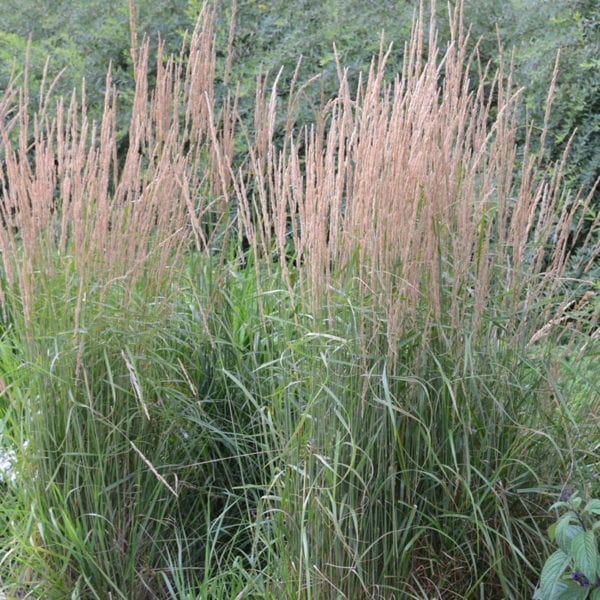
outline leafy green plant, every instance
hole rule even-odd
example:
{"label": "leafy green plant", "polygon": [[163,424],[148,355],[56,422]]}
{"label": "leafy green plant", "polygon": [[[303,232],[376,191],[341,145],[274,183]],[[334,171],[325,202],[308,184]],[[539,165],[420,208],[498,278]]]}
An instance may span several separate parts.
{"label": "leafy green plant", "polygon": [[559,511],[560,515],[556,522],[549,528],[549,539],[560,547],[548,557],[541,573],[540,583],[533,600],[600,600],[600,554],[599,550],[600,532],[600,499],[592,499],[585,501],[578,493],[563,492],[559,501],[553,504],[551,509]]}

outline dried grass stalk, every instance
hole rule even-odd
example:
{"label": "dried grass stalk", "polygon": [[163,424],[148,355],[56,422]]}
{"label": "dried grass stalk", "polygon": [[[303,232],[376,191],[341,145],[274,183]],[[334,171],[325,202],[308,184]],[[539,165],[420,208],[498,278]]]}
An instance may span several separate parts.
{"label": "dried grass stalk", "polygon": [[0,232],[0,246],[6,282],[1,299],[6,316],[9,289],[12,300],[19,298],[27,323],[34,318],[35,297],[45,294],[44,286],[59,272],[65,276],[64,299],[76,297],[75,324],[76,331],[83,302],[95,293],[101,305],[104,294],[116,283],[125,289],[127,298],[141,284],[149,295],[168,295],[183,265],[182,254],[195,232],[198,245],[205,249],[209,244],[210,231],[203,230],[204,216],[214,209],[216,196],[227,183],[221,163],[223,154],[230,161],[233,134],[231,123],[217,139],[213,131],[215,56],[213,44],[213,12],[205,6],[185,52],[177,59],[164,57],[160,47],[156,61],[156,84],[149,89],[149,44],[147,39],[134,51],[136,83],[128,137],[128,149],[121,165],[117,157],[117,95],[108,72],[103,113],[100,123],[90,122],[86,109],[85,88],[79,99],[74,92],[68,105],[61,99],[52,107],[49,95],[33,115],[26,87],[17,92],[8,90],[0,102],[0,154],[2,158],[0,211],[3,223]]}
{"label": "dried grass stalk", "polygon": [[[387,54],[383,48],[353,95],[346,72],[339,66],[339,93],[316,116],[315,125],[295,134],[289,116],[285,139],[278,145],[274,138],[276,80],[269,95],[266,81],[260,82],[256,100],[255,138],[250,155],[250,175],[236,187],[246,233],[257,253],[266,256],[275,249],[281,260],[290,255],[289,244],[294,245],[293,259],[299,267],[300,285],[318,310],[333,287],[343,287],[349,276],[355,280],[360,296],[387,314],[391,352],[400,336],[427,322],[440,333],[440,323],[453,332],[447,340],[450,346],[466,332],[484,332],[484,315],[512,325],[503,333],[508,339],[526,341],[538,325],[553,316],[539,313],[544,298],[551,299],[559,288],[573,243],[570,231],[581,232],[575,221],[593,197],[565,193],[563,177],[566,157],[550,171],[545,169],[542,156],[533,152],[530,129],[521,156],[517,156],[519,91],[515,90],[511,71],[491,73],[470,47],[459,4],[451,21],[451,41],[443,52],[438,45],[433,17],[429,27],[428,51],[424,57],[425,29],[422,16],[415,22],[401,74],[388,84],[385,77]],[[547,118],[540,144],[547,135]]]}

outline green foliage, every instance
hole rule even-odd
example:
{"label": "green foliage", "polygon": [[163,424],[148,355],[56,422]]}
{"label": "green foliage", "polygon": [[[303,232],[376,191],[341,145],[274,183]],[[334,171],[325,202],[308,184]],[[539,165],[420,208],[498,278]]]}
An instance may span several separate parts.
{"label": "green foliage", "polygon": [[[272,584],[275,597],[297,598],[301,589],[313,598],[369,598],[381,593],[384,597],[401,590],[405,598],[433,597],[450,589],[466,597],[526,597],[533,567],[523,558],[539,548],[535,495],[529,493],[541,478],[559,476],[563,459],[547,435],[560,444],[557,434],[539,421],[534,392],[536,376],[522,358],[508,351],[471,350],[461,363],[448,347],[422,347],[419,334],[402,339],[399,363],[394,367],[382,358],[384,350],[374,343],[360,353],[360,335],[352,328],[367,307],[353,305],[349,297],[339,297],[346,302],[335,307],[336,325],[320,333],[313,328],[300,336],[283,361],[266,363],[266,379],[283,368],[292,379],[269,403],[274,432],[289,431],[290,411],[297,412],[294,432],[274,466],[272,486],[261,511],[275,520],[276,530],[262,529],[263,537],[274,542],[279,560]],[[437,558],[446,556],[444,570]],[[373,329],[386,328],[383,319]],[[354,565],[351,574],[345,571],[348,564]],[[535,429],[539,435],[522,435]]]}
{"label": "green foliage", "polygon": [[[546,117],[548,91],[551,85],[556,58],[560,51],[558,78],[549,121],[550,127],[544,150],[549,159],[558,160],[570,143],[571,147],[567,169],[568,182],[572,189],[583,188],[586,195],[600,176],[600,60],[600,7],[597,2],[587,0],[546,2],[539,0],[514,0],[504,3],[472,1],[465,2],[465,20],[472,25],[474,36],[481,36],[481,46],[484,58],[498,64],[498,39],[504,47],[506,60],[514,60],[516,85],[522,86],[527,113],[522,116],[522,124],[529,117],[540,129]],[[594,217],[600,209],[600,191],[597,190],[593,204]]]}
{"label": "green foliage", "polygon": [[14,448],[28,446],[17,465],[16,498],[35,498],[31,508],[22,513],[13,505],[5,544],[18,542],[29,554],[25,566],[18,556],[8,557],[0,567],[1,579],[13,581],[13,588],[57,598],[78,592],[82,597],[165,598],[174,586],[185,587],[219,573],[223,595],[230,593],[221,571],[229,553],[231,563],[251,548],[252,538],[248,521],[262,472],[261,443],[253,422],[253,408],[242,395],[226,384],[225,368],[203,334],[203,325],[191,311],[183,309],[166,319],[161,307],[142,294],[125,308],[118,286],[99,307],[90,299],[81,320],[87,334],[75,341],[67,331],[75,306],[55,300],[61,296],[61,280],[54,280],[56,298],[46,296],[37,313],[41,316],[53,312],[55,328],[43,317],[36,343],[25,343],[18,349],[19,375],[28,379],[27,390],[8,417],[13,431],[18,426],[22,436],[12,435]]}
{"label": "green foliage", "polygon": [[[235,16],[235,37],[233,41],[232,67],[229,82],[231,88],[239,93],[241,114],[247,118],[246,125],[253,130],[252,119],[257,77],[270,73],[273,78],[281,71],[278,89],[279,100],[286,105],[292,81],[302,84],[315,77],[319,78],[305,88],[295,115],[299,126],[313,121],[315,108],[338,92],[338,80],[336,54],[341,64],[349,70],[351,83],[356,84],[360,72],[366,73],[373,57],[379,54],[383,31],[385,48],[393,42],[394,48],[389,61],[390,73],[401,69],[405,41],[409,38],[414,3],[403,0],[386,0],[376,3],[368,3],[352,0],[316,2],[312,0],[289,2],[285,0],[239,0]],[[217,17],[218,52],[223,65],[225,58],[224,49],[226,45],[232,13],[229,8],[219,11]],[[198,2],[189,2],[193,13]]]}
{"label": "green foliage", "polygon": [[557,521],[548,530],[550,540],[560,547],[546,561],[541,573],[540,584],[533,599],[540,600],[569,600],[584,599],[597,600],[600,596],[600,499],[591,499],[586,502],[578,494],[564,491],[558,502],[552,505],[551,509],[560,513]]}
{"label": "green foliage", "polygon": [[[542,121],[545,109],[545,95],[552,77],[552,59],[560,49],[560,59],[556,98],[553,103],[551,126],[552,137],[548,141],[548,149],[553,158],[558,158],[576,129],[577,133],[570,153],[571,175],[574,185],[584,185],[588,190],[600,175],[600,60],[600,9],[595,2],[578,1],[578,2],[537,3],[525,2],[519,12],[518,28],[513,39],[517,45],[518,77],[526,86],[525,97],[530,113],[538,123]],[[522,40],[532,40],[529,44]]]}
{"label": "green foliage", "polygon": [[[56,79],[53,98],[59,95],[70,97],[72,90],[80,90],[84,79],[90,118],[99,119],[104,99],[107,68],[111,66],[113,84],[117,86],[121,102],[122,130],[127,123],[127,114],[130,110],[134,85],[130,52],[129,5],[126,0],[67,0],[59,2],[51,0],[26,0],[22,1],[6,0],[0,15],[0,83],[3,88],[11,75],[22,73],[25,64],[31,95],[36,100],[47,62],[46,91],[50,82]],[[193,28],[197,14],[189,19],[185,11],[186,0],[165,0],[158,2],[147,0],[136,0],[136,24],[139,43],[146,34],[152,39],[152,46],[156,51],[159,36],[165,44],[167,53],[179,53],[183,33]]]}

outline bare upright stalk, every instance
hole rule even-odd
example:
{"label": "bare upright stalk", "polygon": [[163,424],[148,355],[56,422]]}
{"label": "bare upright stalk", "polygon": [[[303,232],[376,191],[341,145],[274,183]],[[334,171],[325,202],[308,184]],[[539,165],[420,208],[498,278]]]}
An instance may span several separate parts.
{"label": "bare upright stalk", "polygon": [[83,303],[96,298],[101,305],[108,290],[115,285],[123,288],[127,299],[141,284],[149,295],[169,296],[183,264],[182,255],[193,233],[204,250],[212,232],[202,223],[206,214],[215,208],[216,196],[225,185],[223,159],[230,160],[233,133],[228,132],[213,140],[214,70],[215,66],[211,12],[205,7],[186,53],[177,60],[164,58],[161,47],[158,52],[155,87],[148,88],[149,48],[147,39],[134,53],[136,81],[126,154],[121,165],[117,156],[117,96],[108,73],[102,122],[89,122],[84,90],[80,99],[74,93],[68,105],[60,98],[53,111],[47,98],[33,116],[26,89],[6,92],[0,104],[0,150],[4,166],[0,175],[2,188],[0,245],[7,285],[2,298],[5,315],[8,301],[20,304],[27,323],[35,318],[35,304],[50,293],[53,277],[60,273],[64,280],[63,299],[77,298],[74,314],[74,331],[79,331]]}

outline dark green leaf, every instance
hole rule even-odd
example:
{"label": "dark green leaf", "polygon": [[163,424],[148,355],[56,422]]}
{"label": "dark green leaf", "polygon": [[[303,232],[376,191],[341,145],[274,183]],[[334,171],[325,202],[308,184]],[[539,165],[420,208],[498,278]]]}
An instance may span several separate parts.
{"label": "dark green leaf", "polygon": [[568,587],[566,583],[560,579],[570,562],[570,557],[561,550],[556,550],[547,560],[542,570],[540,586],[540,597],[546,600],[557,600],[560,594]]}
{"label": "dark green leaf", "polygon": [[596,571],[598,559],[598,551],[596,538],[593,531],[586,531],[577,535],[572,539],[571,546],[571,555],[575,563],[576,569],[584,574],[589,581],[595,581],[596,577]]}

